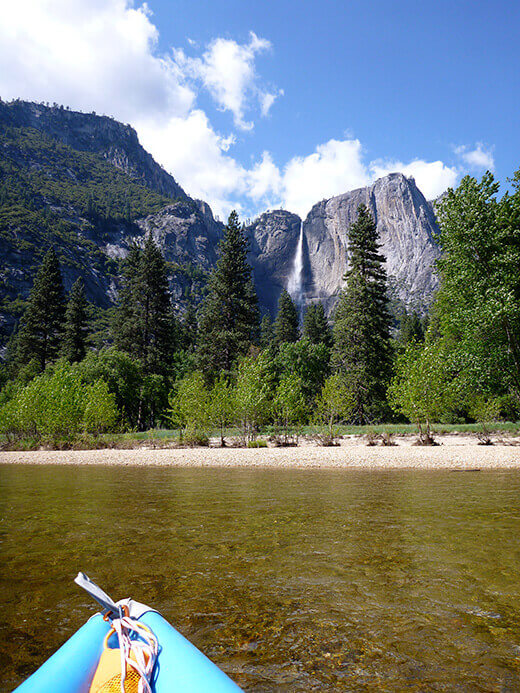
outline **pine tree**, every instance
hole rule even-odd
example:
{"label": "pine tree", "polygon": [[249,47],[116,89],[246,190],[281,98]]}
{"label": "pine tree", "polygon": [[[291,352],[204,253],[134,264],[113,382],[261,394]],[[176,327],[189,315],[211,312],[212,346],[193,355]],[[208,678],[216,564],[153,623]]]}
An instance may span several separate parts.
{"label": "pine tree", "polygon": [[132,245],[121,267],[119,293],[117,305],[112,326],[112,334],[115,345],[118,349],[137,357],[137,345],[139,341],[139,333],[138,318],[140,297],[139,292],[139,281],[142,250],[136,245]]}
{"label": "pine tree", "polygon": [[170,360],[175,346],[175,324],[170,298],[166,263],[163,255],[150,234],[146,240],[141,259],[138,286],[140,293],[140,303],[138,312],[140,333],[139,350],[139,355],[143,362],[145,368],[145,372],[156,373],[162,372]]}
{"label": "pine tree", "polygon": [[274,328],[275,340],[278,345],[288,342],[296,342],[299,338],[299,323],[298,312],[295,305],[288,292],[284,289],[280,296],[277,315],[274,324]]}
{"label": "pine tree", "polygon": [[399,347],[402,348],[406,347],[411,341],[420,342],[424,341],[425,331],[423,323],[419,315],[415,311],[411,313],[405,312],[400,319],[399,330],[397,341]]}
{"label": "pine tree", "polygon": [[261,348],[264,349],[270,348],[274,343],[274,333],[273,324],[269,315],[266,313],[262,318],[260,326],[260,338],[259,343]]}
{"label": "pine tree", "polygon": [[85,294],[84,285],[82,279],[78,278],[72,287],[70,292],[65,315],[65,321],[63,339],[61,350],[62,355],[71,363],[78,362],[84,359],[86,352],[86,344],[88,333],[87,315],[88,303]]}
{"label": "pine tree", "polygon": [[149,235],[142,250],[136,246],[132,246],[123,266],[119,301],[113,326],[114,342],[118,348],[141,360],[145,373],[162,373],[167,366],[176,345],[177,332],[169,295],[167,268],[163,254]]}
{"label": "pine tree", "polygon": [[311,343],[316,344],[324,344],[330,348],[332,345],[332,336],[323,305],[321,302],[309,305],[305,313],[303,321],[303,335],[308,338]]}
{"label": "pine tree", "polygon": [[345,276],[346,286],[340,295],[334,318],[334,344],[332,364],[342,375],[352,394],[354,403],[353,418],[354,423],[370,423],[383,417],[386,412],[386,392],[391,372],[390,316],[388,311],[387,282],[383,256],[378,252],[379,248],[376,226],[367,206],[361,205],[358,209],[358,219],[349,229],[349,268]]}
{"label": "pine tree", "polygon": [[16,356],[17,365],[25,365],[34,359],[42,371],[52,361],[57,358],[63,333],[63,325],[65,314],[65,296],[59,262],[54,250],[50,249],[46,254],[39,268],[28,300],[28,304],[22,319],[17,341]]}
{"label": "pine tree", "polygon": [[215,268],[210,277],[208,285],[209,290],[202,307],[199,328],[198,360],[201,370],[209,377],[221,371],[226,375],[230,373],[237,358],[246,354],[257,335],[258,327],[258,316],[257,299],[251,275],[251,268],[247,261],[247,251],[248,243],[243,230],[239,223],[237,214],[234,210],[229,217],[223,238],[219,246],[220,255]]}
{"label": "pine tree", "polygon": [[194,301],[190,298],[184,315],[181,324],[181,336],[182,348],[191,353],[195,350],[198,340],[198,324],[196,307]]}

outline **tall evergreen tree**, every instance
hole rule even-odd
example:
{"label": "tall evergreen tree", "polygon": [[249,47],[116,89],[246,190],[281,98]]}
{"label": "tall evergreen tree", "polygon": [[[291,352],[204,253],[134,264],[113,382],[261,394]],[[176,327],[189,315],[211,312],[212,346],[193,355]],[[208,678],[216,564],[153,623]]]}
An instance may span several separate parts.
{"label": "tall evergreen tree", "polygon": [[121,265],[118,301],[112,326],[112,334],[115,345],[120,350],[137,357],[137,345],[139,341],[138,312],[139,314],[140,290],[139,283],[140,279],[141,249],[135,244],[130,247],[128,254]]}
{"label": "tall evergreen tree", "polygon": [[390,314],[388,310],[387,281],[383,257],[380,253],[375,222],[366,206],[362,204],[358,209],[358,219],[349,229],[349,268],[345,276],[346,286],[340,295],[334,318],[334,344],[332,364],[343,376],[353,396],[353,418],[356,423],[369,423],[381,418],[386,413],[386,392],[391,372]]}
{"label": "tall evergreen tree", "polygon": [[170,297],[166,262],[162,253],[150,234],[147,238],[141,258],[138,286],[140,292],[139,319],[140,338],[139,345],[139,355],[143,362],[146,372],[158,373],[162,371],[170,360],[175,347],[176,331]]}
{"label": "tall evergreen tree", "polygon": [[85,356],[86,352],[86,344],[88,333],[88,303],[85,294],[84,285],[82,279],[78,278],[72,287],[70,292],[65,315],[65,321],[63,339],[61,353],[71,363],[82,361]]}
{"label": "tall evergreen tree", "polygon": [[145,373],[160,373],[166,368],[175,347],[176,328],[171,305],[168,285],[167,266],[161,251],[149,235],[142,250],[135,246],[131,248],[123,266],[119,301],[113,326],[113,334],[115,343],[118,348],[140,359],[143,364]]}
{"label": "tall evergreen tree", "polygon": [[184,315],[181,322],[182,344],[183,349],[191,353],[195,350],[198,340],[198,324],[196,307],[194,301],[190,298]]}
{"label": "tall evergreen tree", "polygon": [[23,365],[34,359],[42,370],[58,356],[63,332],[63,326],[65,314],[65,296],[59,262],[54,250],[50,249],[46,254],[37,272],[33,287],[29,296],[27,307],[21,321],[20,329],[17,340],[16,355],[16,361],[19,365]]}
{"label": "tall evergreen tree", "polygon": [[424,341],[425,331],[423,322],[418,314],[415,311],[411,313],[405,312],[400,319],[399,330],[397,337],[397,343],[400,348],[405,348],[411,341],[420,342]]}
{"label": "tall evergreen tree", "polygon": [[321,302],[309,305],[305,313],[303,321],[303,335],[308,338],[311,343],[316,344],[324,344],[330,348],[332,345],[332,336],[323,305]]}
{"label": "tall evergreen tree", "polygon": [[232,211],[223,238],[219,246],[219,258],[215,268],[210,277],[208,286],[209,290],[202,307],[199,328],[198,360],[201,369],[208,377],[221,371],[226,374],[230,373],[237,358],[246,354],[258,331],[258,316],[257,299],[247,258],[248,241],[239,222],[237,213]]}
{"label": "tall evergreen tree", "polygon": [[273,324],[270,315],[266,313],[262,318],[260,326],[260,346],[262,349],[266,349],[274,345],[274,333]]}
{"label": "tall evergreen tree", "polygon": [[297,309],[289,293],[284,289],[280,296],[277,315],[274,324],[275,341],[278,345],[285,343],[296,342],[299,338],[299,319]]}

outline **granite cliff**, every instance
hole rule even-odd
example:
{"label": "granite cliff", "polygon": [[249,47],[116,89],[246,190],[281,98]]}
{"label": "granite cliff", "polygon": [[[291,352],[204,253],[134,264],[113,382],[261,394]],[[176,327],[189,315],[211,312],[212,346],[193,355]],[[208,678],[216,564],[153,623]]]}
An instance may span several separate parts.
{"label": "granite cliff", "polygon": [[413,178],[408,178],[400,173],[394,173],[376,181],[373,185],[346,193],[318,203],[311,210],[304,223],[304,249],[306,258],[303,290],[306,301],[321,300],[331,309],[343,284],[343,276],[348,264],[348,229],[357,217],[357,209],[360,204],[367,205],[375,219],[392,291],[406,305],[424,312],[431,303],[438,281],[433,267],[440,253],[434,239],[438,230],[433,210],[417,187]]}
{"label": "granite cliff", "polygon": [[263,214],[246,229],[250,244],[249,259],[252,265],[254,279],[262,312],[269,312],[274,316],[280,294],[287,284],[290,275],[299,235],[301,220],[296,214],[283,210],[276,210]]}
{"label": "granite cliff", "polygon": [[170,174],[166,172],[140,144],[135,130],[129,125],[125,125],[109,117],[95,114],[73,111],[58,105],[49,106],[37,103],[16,100],[8,103],[0,101],[0,126],[14,126],[34,129],[75,150],[97,154],[126,174],[133,180],[169,198],[187,198],[186,193]]}
{"label": "granite cliff", "polygon": [[146,232],[152,232],[170,264],[170,287],[177,306],[182,310],[184,298],[191,293],[199,295],[205,283],[206,275],[216,261],[216,250],[223,226],[215,221],[208,205],[187,196],[172,176],[165,172],[141,146],[133,129],[109,118],[70,111],[64,108],[17,101],[8,104],[0,102],[0,343],[5,342],[23,308],[23,302],[31,288],[35,270],[48,247],[52,245],[58,253],[66,290],[80,275],[84,280],[89,301],[102,308],[110,307],[117,294],[118,261],[127,254],[131,242],[143,243]]}
{"label": "granite cliff", "polygon": [[[348,228],[356,220],[358,206],[363,203],[369,207],[376,222],[392,295],[409,307],[424,313],[431,303],[438,281],[433,267],[440,253],[434,238],[438,230],[431,202],[427,202],[413,180],[399,173],[394,173],[376,181],[373,185],[352,191],[315,204],[303,222],[303,247],[301,277],[301,299],[304,306],[318,300],[322,301],[330,315],[344,282],[343,277],[348,266]],[[264,308],[274,314],[278,298],[283,288],[288,288],[301,222],[299,217],[283,210],[277,210],[265,213],[247,229],[252,239],[252,259],[258,291]]]}
{"label": "granite cliff", "polygon": [[[215,219],[207,203],[190,198],[169,173],[165,172],[141,146],[133,129],[108,117],[71,111],[65,108],[19,101],[0,104],[0,347],[11,331],[31,287],[34,271],[50,244],[59,254],[66,290],[80,275],[85,282],[89,299],[102,308],[110,307],[116,297],[118,264],[132,242],[143,243],[146,233],[152,233],[170,265],[170,285],[175,304],[182,312],[187,296],[200,297],[208,273],[215,264],[224,226]],[[375,217],[394,292],[406,305],[425,310],[431,301],[437,282],[433,267],[439,252],[435,244],[436,224],[433,209],[411,179],[394,173],[369,186],[315,204],[305,220],[286,210],[267,211],[245,229],[251,245],[249,254],[261,309],[274,315],[281,290],[288,286],[302,227],[303,237],[300,295],[302,306],[317,299],[324,302],[330,314],[348,266],[348,228],[355,219],[358,204],[367,203]]]}

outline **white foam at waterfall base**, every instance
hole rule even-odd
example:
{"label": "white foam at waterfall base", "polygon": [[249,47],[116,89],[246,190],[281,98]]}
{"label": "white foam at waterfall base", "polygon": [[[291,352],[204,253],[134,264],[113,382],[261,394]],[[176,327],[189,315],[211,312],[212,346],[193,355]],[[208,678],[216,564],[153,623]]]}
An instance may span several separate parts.
{"label": "white foam at waterfall base", "polygon": [[301,310],[302,292],[303,253],[303,221],[301,221],[300,228],[299,237],[293,262],[293,267],[288,280],[287,290],[297,305]]}

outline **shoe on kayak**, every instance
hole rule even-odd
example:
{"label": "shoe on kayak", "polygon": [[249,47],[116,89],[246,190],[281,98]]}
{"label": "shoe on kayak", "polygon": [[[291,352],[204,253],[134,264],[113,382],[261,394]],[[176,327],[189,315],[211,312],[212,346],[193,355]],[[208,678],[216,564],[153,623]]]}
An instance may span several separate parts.
{"label": "shoe on kayak", "polygon": [[84,574],[80,572],[75,581],[90,593],[103,608],[103,612],[95,614],[36,671],[15,690],[19,693],[120,693],[237,693],[241,690],[234,682],[158,613],[149,607],[129,599],[115,602]]}

